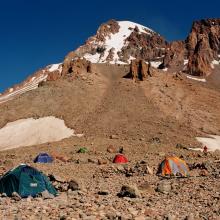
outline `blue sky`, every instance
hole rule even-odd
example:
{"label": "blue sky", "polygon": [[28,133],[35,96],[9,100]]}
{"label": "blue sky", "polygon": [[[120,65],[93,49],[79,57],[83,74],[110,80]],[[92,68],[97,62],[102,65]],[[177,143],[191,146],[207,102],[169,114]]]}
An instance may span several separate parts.
{"label": "blue sky", "polygon": [[1,0],[0,5],[0,92],[16,83],[21,81],[38,69],[52,63],[61,62],[66,54],[80,45],[90,36],[95,33],[99,25],[108,20],[113,18],[117,20],[128,20],[136,22],[149,27],[158,32],[168,40],[172,40],[185,39],[191,27],[193,20],[210,17],[215,18],[220,17],[220,1],[205,1],[199,0],[195,1],[191,0],[179,1],[154,1],[140,0],[136,1],[114,0],[109,1],[99,0],[86,1],[62,0],[11,0],[5,1]]}

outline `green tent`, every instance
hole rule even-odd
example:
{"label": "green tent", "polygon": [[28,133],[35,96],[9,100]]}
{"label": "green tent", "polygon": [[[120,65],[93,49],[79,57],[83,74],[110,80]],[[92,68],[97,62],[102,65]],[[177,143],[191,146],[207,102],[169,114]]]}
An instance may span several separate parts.
{"label": "green tent", "polygon": [[80,148],[77,152],[80,153],[87,153],[88,151],[89,150],[85,147]]}
{"label": "green tent", "polygon": [[0,193],[4,193],[8,196],[11,196],[13,192],[17,192],[21,197],[25,197],[32,196],[34,197],[40,193],[46,190],[50,193],[54,195],[58,194],[57,193],[55,189],[46,176],[41,172],[34,168],[24,164],[22,164],[17,167],[9,171],[3,176],[0,179]]}

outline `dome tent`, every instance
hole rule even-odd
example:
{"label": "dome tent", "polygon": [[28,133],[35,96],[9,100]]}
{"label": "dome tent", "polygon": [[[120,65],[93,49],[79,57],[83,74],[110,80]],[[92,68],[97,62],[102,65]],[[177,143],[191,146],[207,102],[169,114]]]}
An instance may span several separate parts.
{"label": "dome tent", "polygon": [[49,154],[45,153],[41,153],[34,159],[34,163],[50,163],[54,160],[53,159]]}
{"label": "dome tent", "polygon": [[46,190],[51,194],[56,195],[57,193],[55,189],[46,176],[41,172],[36,169],[25,164],[22,164],[17,167],[9,171],[3,176],[1,177],[0,182],[0,193],[4,193],[8,196],[12,196],[13,192],[17,192],[20,196],[24,198],[30,196],[36,197],[38,194]]}
{"label": "dome tent", "polygon": [[113,162],[114,163],[127,163],[128,161],[128,159],[122,154],[117,154],[114,159]]}
{"label": "dome tent", "polygon": [[171,156],[164,159],[159,166],[159,168],[157,174],[161,174],[163,176],[167,175],[182,176],[188,176],[189,172],[189,169],[185,161],[180,159],[180,158],[173,156]]}

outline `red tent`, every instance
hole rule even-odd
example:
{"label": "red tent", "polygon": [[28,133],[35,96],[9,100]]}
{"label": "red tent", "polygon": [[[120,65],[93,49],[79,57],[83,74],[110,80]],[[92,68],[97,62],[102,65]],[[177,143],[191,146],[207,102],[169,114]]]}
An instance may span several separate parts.
{"label": "red tent", "polygon": [[128,161],[128,159],[122,154],[117,154],[114,159],[113,162],[114,163],[127,163]]}

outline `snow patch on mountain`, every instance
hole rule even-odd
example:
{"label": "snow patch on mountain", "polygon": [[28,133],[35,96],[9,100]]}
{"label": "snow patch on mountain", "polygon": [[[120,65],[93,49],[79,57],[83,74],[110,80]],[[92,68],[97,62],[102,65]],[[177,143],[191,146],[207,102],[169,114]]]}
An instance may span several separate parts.
{"label": "snow patch on mountain", "polygon": [[206,79],[202,78],[199,78],[187,75],[186,77],[190,79],[202,82],[206,82]]}
{"label": "snow patch on mountain", "polygon": [[51,117],[47,117],[36,119],[31,118],[23,119],[8,123],[6,126],[0,129],[0,151],[3,150],[16,148],[22,146],[27,146],[40,144],[57,141],[73,136],[81,136],[75,133],[75,131],[67,127],[66,126],[64,121],[53,116],[49,116]]}
{"label": "snow patch on mountain", "polygon": [[58,70],[60,73],[62,70],[62,65],[61,64],[63,63],[59,63],[57,64],[53,64],[49,66],[47,67],[49,67],[48,71],[51,72]]}
{"label": "snow patch on mountain", "polygon": [[163,63],[160,61],[151,61],[150,63],[152,67],[157,68]]}
{"label": "snow patch on mountain", "polygon": [[[111,33],[110,35],[105,38],[104,42],[96,42],[96,40],[92,41],[93,44],[98,46],[104,48],[104,55],[101,56],[98,52],[94,54],[86,53],[83,57],[93,63],[105,63],[107,62],[107,58],[111,52],[114,60],[109,63],[114,64],[124,64],[126,63],[120,61],[119,58],[118,53],[121,52],[122,48],[127,45],[126,39],[129,37],[136,27],[138,28],[140,33],[149,34],[147,35],[152,35],[152,33],[156,33],[154,31],[146,27],[133,22],[127,21],[119,21],[118,23],[120,27],[119,31],[115,34]],[[129,62],[132,60],[130,59],[127,61]]]}

